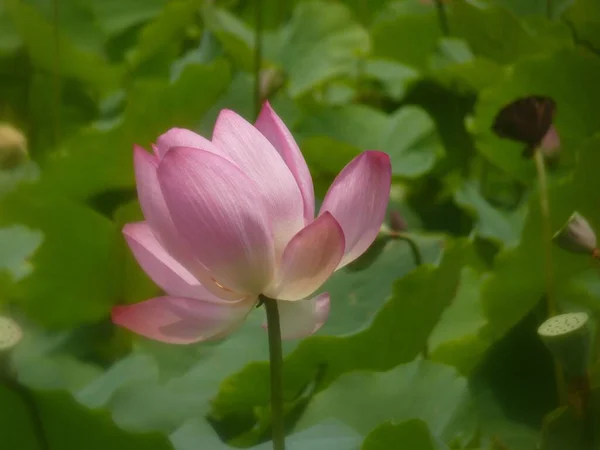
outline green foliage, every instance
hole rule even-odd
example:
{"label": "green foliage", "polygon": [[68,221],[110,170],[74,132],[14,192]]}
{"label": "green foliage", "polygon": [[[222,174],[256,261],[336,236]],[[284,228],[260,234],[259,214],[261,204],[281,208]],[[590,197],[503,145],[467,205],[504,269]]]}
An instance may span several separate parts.
{"label": "green foliage", "polygon": [[391,448],[399,443],[413,449],[426,450],[444,450],[446,447],[433,441],[426,424],[422,420],[416,419],[411,419],[398,423],[389,422],[381,425],[370,433],[363,444],[363,450],[382,450]]}
{"label": "green foliage", "polygon": [[[545,307],[548,297],[558,312],[587,312],[596,326],[600,313],[597,259],[569,253],[544,241],[544,226],[555,233],[575,210],[583,214],[595,230],[600,230],[600,86],[600,4],[595,0],[455,0],[443,2],[443,17],[434,2],[417,0],[263,1],[263,29],[257,34],[256,3],[237,0],[112,0],[0,1],[0,120],[24,132],[31,161],[0,173],[0,315],[14,316],[26,335],[10,355],[0,355],[0,442],[8,448],[29,450],[130,449],[166,450],[271,448],[268,355],[263,310],[253,311],[244,325],[227,340],[175,347],[135,337],[110,323],[110,308],[161,294],[136,262],[120,234],[124,224],[143,219],[136,197],[131,149],[135,143],[149,149],[157,136],[174,126],[192,129],[209,137],[220,109],[229,108],[254,121],[256,35],[262,36],[261,88],[298,141],[313,176],[318,204],[341,169],[364,149],[387,151],[393,164],[392,209],[400,211],[410,226],[403,236],[414,240],[424,263],[417,266],[412,247],[384,226],[370,252],[335,275],[321,288],[332,295],[330,319],[313,337],[284,343],[285,403],[289,450],[371,450],[401,448],[417,450],[479,449],[483,450],[596,449],[600,438],[589,426],[600,415],[598,369],[591,371],[591,390],[574,392],[574,380],[556,378],[550,355],[534,332],[547,317]],[[550,96],[557,104],[554,124],[561,142],[558,158],[548,163],[549,224],[541,213],[538,175],[534,162],[521,156],[524,144],[498,137],[491,128],[501,107],[528,95]],[[556,387],[563,391],[572,387],[568,402],[555,398]],[[588,410],[573,402],[588,391]]]}

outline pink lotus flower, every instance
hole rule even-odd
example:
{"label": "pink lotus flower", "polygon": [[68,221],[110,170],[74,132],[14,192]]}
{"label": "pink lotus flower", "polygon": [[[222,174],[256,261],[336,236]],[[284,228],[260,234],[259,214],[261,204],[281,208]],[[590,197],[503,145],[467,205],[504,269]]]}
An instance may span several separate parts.
{"label": "pink lotus flower", "polygon": [[325,322],[329,309],[329,295],[325,293],[309,298],[334,272],[359,257],[375,239],[383,221],[390,191],[391,167],[388,155],[377,151],[364,152],[351,161],[334,180],[316,219],[312,180],[304,158],[288,129],[267,102],[254,126],[232,111],[223,110],[216,121],[212,142],[186,129],[172,129],[158,138],[152,155],[136,145],[134,149],[134,161],[139,199],[146,221],[125,225],[123,233],[141,268],[168,294],[133,305],[114,307],[112,315],[113,322],[144,336],[165,342],[183,344],[222,337],[237,328],[256,304],[261,294],[278,300],[283,338],[297,338],[311,334]]}

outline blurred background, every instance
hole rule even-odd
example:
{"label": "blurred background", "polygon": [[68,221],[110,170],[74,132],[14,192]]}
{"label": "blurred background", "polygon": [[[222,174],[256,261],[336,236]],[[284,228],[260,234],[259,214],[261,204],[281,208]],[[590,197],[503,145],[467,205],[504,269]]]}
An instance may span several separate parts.
{"label": "blurred background", "polygon": [[[116,327],[109,321],[112,306],[144,300],[160,293],[132,258],[120,232],[124,223],[141,220],[132,165],[132,144],[149,148],[157,136],[173,126],[189,128],[209,138],[219,110],[229,107],[253,122],[259,105],[267,98],[295,136],[311,169],[317,198],[321,200],[335,175],[363,149],[387,151],[394,167],[390,217],[371,251],[326,283],[332,299],[331,318],[314,337],[286,343],[286,402],[290,449],[470,449],[519,450],[591,450],[589,440],[581,440],[581,419],[565,413],[565,385],[535,330],[546,317],[545,299],[552,297],[560,312],[586,311],[594,321],[600,305],[597,263],[590,256],[569,254],[542,241],[543,227],[556,232],[575,210],[600,227],[600,3],[596,0],[236,0],[0,0],[0,315],[15,321],[23,331],[6,326],[0,332],[0,356],[0,447],[19,450],[192,449],[270,448],[267,348],[262,309],[254,312],[241,330],[224,341],[181,347],[151,342]],[[534,161],[521,155],[527,142],[501,138],[492,129],[499,110],[517,99],[535,95],[551,99],[556,107],[553,123],[561,144],[546,161],[551,217],[540,215],[538,177]],[[526,131],[537,127],[536,119],[516,112],[512,119]],[[592,386],[600,386],[600,376],[592,371]]]}

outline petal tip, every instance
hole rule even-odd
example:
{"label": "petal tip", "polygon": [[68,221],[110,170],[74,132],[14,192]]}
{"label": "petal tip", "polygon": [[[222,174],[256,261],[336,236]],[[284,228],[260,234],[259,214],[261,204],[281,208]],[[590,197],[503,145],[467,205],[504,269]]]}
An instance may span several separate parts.
{"label": "petal tip", "polygon": [[269,101],[265,100],[262,105],[262,107],[258,117],[260,118],[262,117],[269,116],[269,118],[276,114]]}
{"label": "petal tip", "polygon": [[386,153],[381,151],[373,150],[369,150],[364,152],[365,156],[366,157],[373,162],[378,164],[382,166],[391,166],[391,161],[390,156]]}
{"label": "petal tip", "polygon": [[156,166],[157,164],[157,158],[155,154],[152,154],[142,147],[134,143],[133,149],[134,165],[145,164],[150,163]]}
{"label": "petal tip", "polygon": [[114,306],[111,310],[111,321],[115,324],[121,326],[123,326],[123,321],[124,317],[127,313],[128,308],[127,306],[117,305],[119,306]]}

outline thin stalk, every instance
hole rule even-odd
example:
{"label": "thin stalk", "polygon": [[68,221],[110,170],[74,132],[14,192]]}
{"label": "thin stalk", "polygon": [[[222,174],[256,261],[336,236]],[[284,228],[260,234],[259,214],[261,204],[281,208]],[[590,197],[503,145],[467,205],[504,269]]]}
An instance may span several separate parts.
{"label": "thin stalk", "polygon": [[265,306],[267,318],[267,324],[269,345],[270,365],[271,416],[272,418],[272,441],[274,450],[285,450],[284,408],[283,389],[283,369],[282,346],[280,328],[279,314],[276,300],[263,297],[261,299]]}
{"label": "thin stalk", "polygon": [[445,7],[443,0],[434,0],[438,16],[439,25],[443,35],[448,37],[450,34],[450,29]]}
{"label": "thin stalk", "polygon": [[556,307],[553,300],[553,274],[552,251],[552,229],[550,219],[550,212],[548,192],[548,185],[545,164],[542,152],[536,149],[534,156],[538,179],[539,189],[539,195],[542,229],[543,244],[545,255],[544,268],[545,266],[545,284],[547,311],[547,316],[552,318],[556,313]]}
{"label": "thin stalk", "polygon": [[254,95],[255,117],[258,117],[262,105],[261,90],[261,77],[262,55],[262,43],[263,13],[262,8],[263,4],[262,0],[255,0],[255,39],[254,62]]}
{"label": "thin stalk", "polygon": [[[534,152],[534,158],[538,177],[540,206],[542,229],[543,244],[545,255],[544,267],[545,271],[545,288],[546,314],[548,318],[556,315],[557,311],[554,301],[553,292],[554,283],[553,278],[552,247],[552,229],[550,219],[550,212],[547,177],[544,159],[542,152],[537,149]],[[557,392],[560,403],[564,405],[566,401],[565,380],[564,374],[558,361],[554,358],[554,370],[557,387]]]}
{"label": "thin stalk", "polygon": [[409,245],[413,258],[415,265],[419,266],[423,264],[423,257],[420,249],[417,243],[409,236],[403,233],[396,233],[394,235],[396,239],[404,241]]}
{"label": "thin stalk", "polygon": [[552,0],[546,0],[546,12],[548,20],[553,18],[553,7]]}
{"label": "thin stalk", "polygon": [[54,87],[53,110],[53,129],[54,145],[58,145],[60,141],[60,128],[61,92],[60,67],[61,69],[60,52],[60,39],[59,16],[59,0],[53,0],[53,30],[54,52],[53,81]]}

